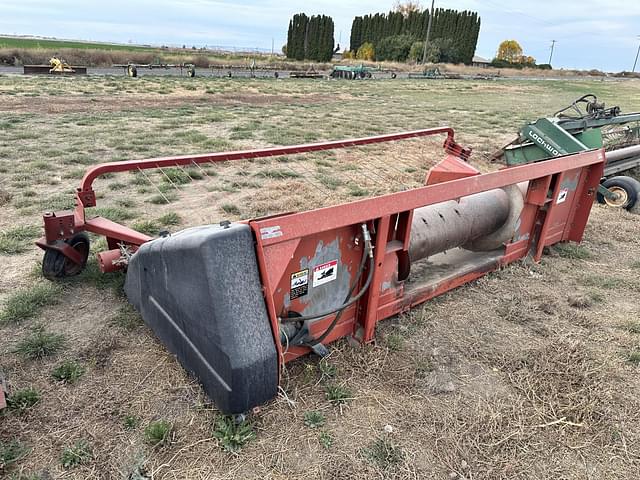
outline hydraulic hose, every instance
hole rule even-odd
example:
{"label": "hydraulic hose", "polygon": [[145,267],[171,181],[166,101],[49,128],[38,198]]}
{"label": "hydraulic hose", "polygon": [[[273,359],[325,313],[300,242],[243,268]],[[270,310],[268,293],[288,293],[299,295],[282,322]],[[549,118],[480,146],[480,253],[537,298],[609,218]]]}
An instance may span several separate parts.
{"label": "hydraulic hose", "polygon": [[[299,316],[280,318],[281,322],[304,322],[325,317],[332,314],[336,314],[335,318],[323,333],[319,337],[307,339],[301,344],[310,346],[315,345],[323,341],[331,332],[338,322],[342,314],[346,308],[355,303],[366,293],[371,283],[375,264],[370,235],[365,223],[362,226],[365,247],[355,279],[343,303],[337,307],[315,314],[304,316]],[[369,257],[369,270],[366,282],[355,297],[351,297],[359,282],[363,273],[367,257]]]}

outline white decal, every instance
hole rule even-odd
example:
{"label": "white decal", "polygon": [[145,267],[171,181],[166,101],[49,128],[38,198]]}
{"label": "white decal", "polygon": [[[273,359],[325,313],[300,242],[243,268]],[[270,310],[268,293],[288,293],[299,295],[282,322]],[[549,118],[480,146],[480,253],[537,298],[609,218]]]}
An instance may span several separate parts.
{"label": "white decal", "polygon": [[319,286],[337,279],[338,260],[334,260],[314,267],[313,272],[313,287]]}
{"label": "white decal", "polygon": [[281,230],[280,231],[280,226],[274,226],[272,227],[264,227],[260,229],[261,237],[262,240],[273,238],[281,237],[283,234]]}
{"label": "white decal", "polygon": [[568,196],[568,189],[561,189],[559,193],[557,199],[556,204],[559,204],[565,202]]}

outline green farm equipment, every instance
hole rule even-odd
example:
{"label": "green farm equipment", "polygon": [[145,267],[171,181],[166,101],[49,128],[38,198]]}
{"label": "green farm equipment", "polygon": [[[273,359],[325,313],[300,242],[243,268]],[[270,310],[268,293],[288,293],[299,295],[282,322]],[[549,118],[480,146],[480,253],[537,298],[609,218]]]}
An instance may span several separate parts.
{"label": "green farm equipment", "polygon": [[[372,78],[374,73],[378,73],[384,71],[380,68],[369,67],[361,64],[357,66],[348,66],[338,65],[334,66],[330,74],[330,78],[337,78],[354,80],[357,79],[368,79]],[[391,78],[395,78],[396,74],[391,71]]]}
{"label": "green farm equipment", "polygon": [[517,138],[494,155],[493,160],[498,160],[509,166],[515,166],[537,162],[564,155],[595,149],[604,148],[606,152],[606,164],[603,177],[596,196],[599,203],[631,210],[635,206],[640,195],[640,182],[633,177],[617,175],[640,166],[640,113],[622,114],[619,106],[606,108],[604,102],[598,102],[596,95],[590,94],[581,97],[549,118],[542,118],[527,124],[521,129]]}

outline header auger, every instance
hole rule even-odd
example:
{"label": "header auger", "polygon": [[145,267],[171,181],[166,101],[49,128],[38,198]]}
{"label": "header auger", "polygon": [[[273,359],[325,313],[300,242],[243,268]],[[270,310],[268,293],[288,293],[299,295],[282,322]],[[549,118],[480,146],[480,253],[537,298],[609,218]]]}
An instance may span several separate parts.
{"label": "header auger", "polygon": [[[455,142],[452,128],[438,128],[348,140],[255,150],[110,163],[89,168],[77,190],[75,211],[50,213],[44,215],[45,235],[37,244],[45,250],[44,274],[48,279],[76,274],[84,268],[89,250],[87,232],[107,237],[107,251],[98,254],[102,271],[126,270],[125,293],[150,327],[187,370],[195,375],[223,413],[240,414],[275,397],[281,365],[311,351],[323,356],[332,342],[345,337],[361,343],[373,342],[377,323],[526,256],[539,261],[545,247],[560,242],[581,240],[605,165],[604,148],[588,149],[529,164],[512,164],[499,171],[483,174],[466,162],[472,153]],[[239,161],[387,143],[445,135],[443,160],[430,170],[423,186],[310,210],[196,227],[154,238],[100,217],[89,218],[84,209],[97,205],[92,181],[106,173]]]}

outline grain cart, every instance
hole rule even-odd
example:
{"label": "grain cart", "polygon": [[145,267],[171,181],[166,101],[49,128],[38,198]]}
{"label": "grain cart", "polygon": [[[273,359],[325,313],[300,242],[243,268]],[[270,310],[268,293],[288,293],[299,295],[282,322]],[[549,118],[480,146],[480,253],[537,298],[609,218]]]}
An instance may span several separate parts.
{"label": "grain cart", "polygon": [[559,156],[599,148],[606,149],[606,163],[601,183],[596,198],[599,203],[630,210],[637,204],[640,193],[640,182],[634,178],[618,174],[640,166],[640,113],[622,114],[619,106],[606,108],[605,104],[598,101],[595,95],[587,94],[574,101],[571,105],[558,111],[550,118],[541,118],[524,126],[516,139],[494,155],[494,159],[511,166],[533,163]]}
{"label": "grain cart", "polygon": [[[605,164],[604,149],[593,149],[482,174],[467,162],[472,152],[455,142],[453,129],[444,127],[347,140],[254,150],[106,163],[88,168],[76,192],[76,209],[44,214],[45,236],[36,243],[44,250],[43,273],[50,280],[76,274],[84,269],[89,253],[89,233],[106,237],[107,249],[97,255],[102,272],[126,270],[125,293],[166,347],[175,354],[182,365],[198,379],[222,413],[240,414],[275,397],[282,365],[310,352],[325,356],[331,343],[344,337],[363,344],[374,341],[377,323],[524,257],[540,260],[545,247],[561,242],[581,240]],[[100,197],[92,185],[100,176],[132,171],[141,177],[156,169],[168,176],[168,169],[209,168],[225,162],[245,171],[255,162],[262,166],[268,157],[296,157],[328,151],[348,155],[358,146],[365,150],[363,169],[376,176],[381,168],[397,169],[409,154],[405,142],[423,142],[444,135],[444,156],[415,187],[308,210],[277,214],[234,222],[226,221],[194,227],[155,238],[88,212]],[[376,158],[384,147],[399,154],[397,158]],[[420,152],[415,158],[426,165],[430,158]]]}

